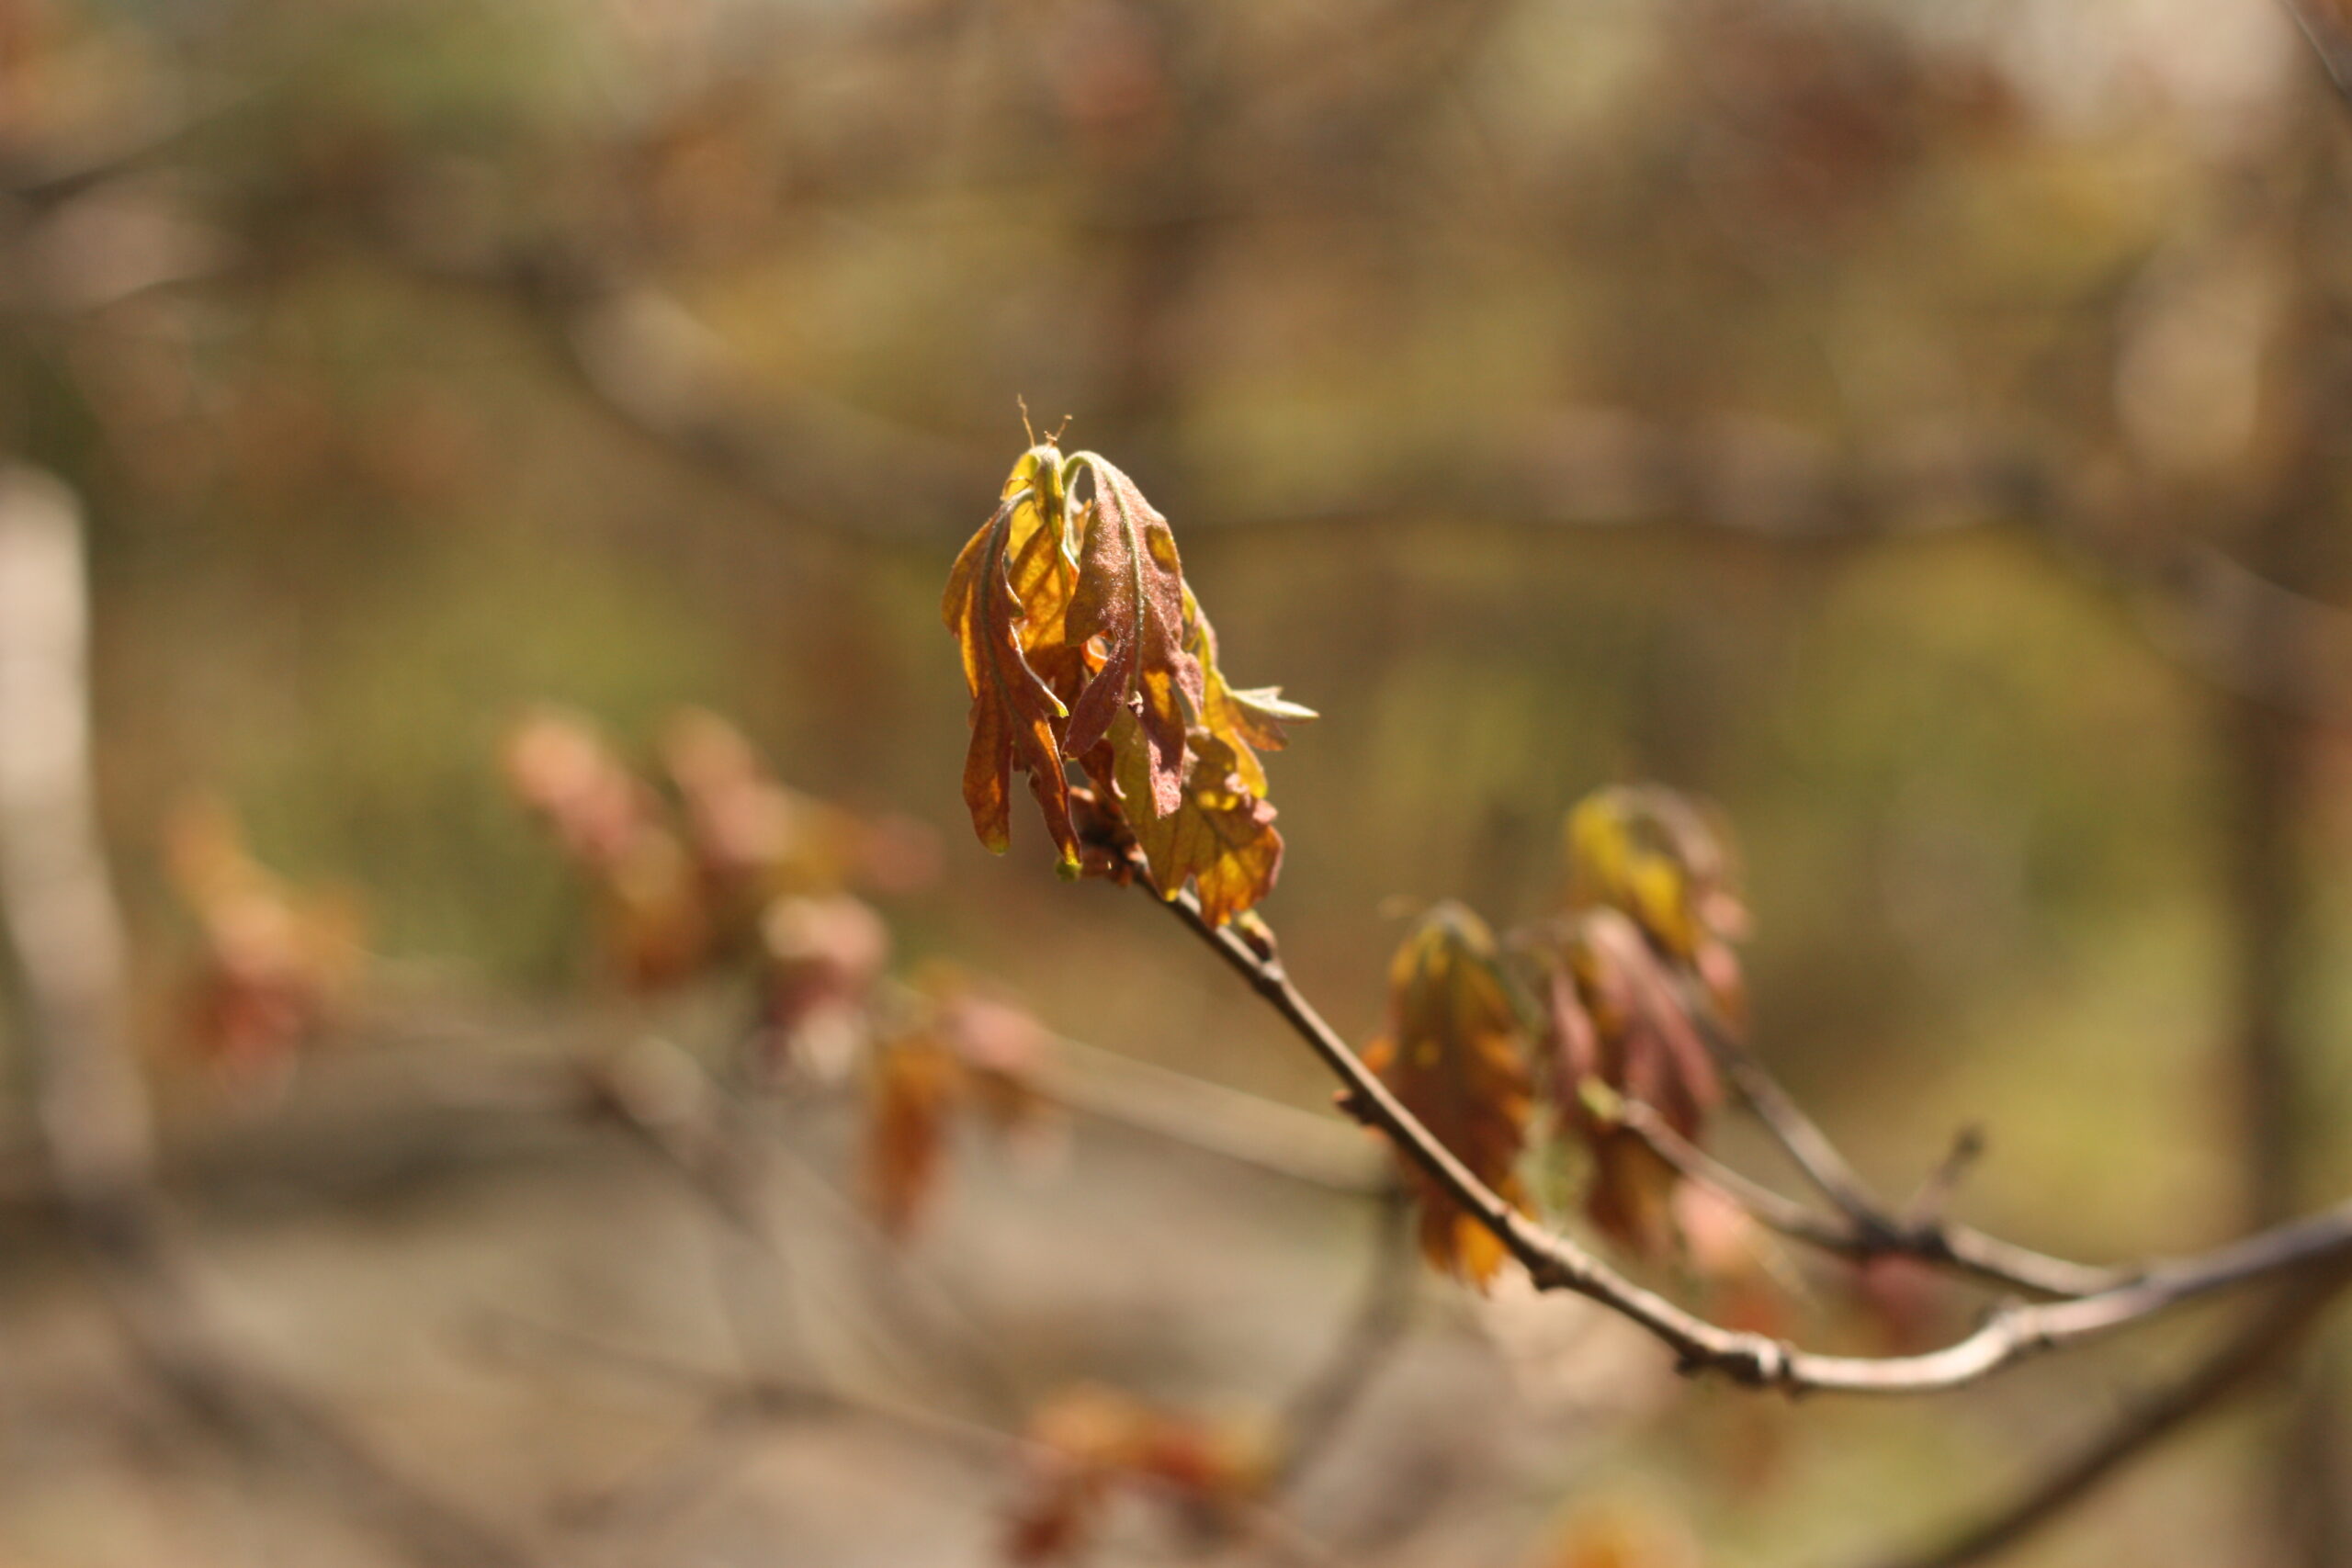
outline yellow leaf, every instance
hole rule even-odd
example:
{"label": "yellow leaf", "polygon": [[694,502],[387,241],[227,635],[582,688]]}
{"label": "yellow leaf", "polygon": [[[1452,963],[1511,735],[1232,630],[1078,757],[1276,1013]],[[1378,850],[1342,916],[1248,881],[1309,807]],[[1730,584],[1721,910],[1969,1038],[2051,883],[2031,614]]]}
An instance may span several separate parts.
{"label": "yellow leaf", "polygon": [[1077,865],[1078,849],[1057,726],[1068,714],[1067,705],[1031,660],[1032,651],[1048,656],[1039,661],[1068,666],[1072,651],[1063,632],[1075,571],[1065,552],[1059,455],[1038,447],[1016,464],[998,510],[967,545],[952,569],[942,609],[946,626],[957,640],[973,708],[963,791],[977,833],[991,851],[1001,853],[1009,842],[1011,775],[1025,772],[1065,865]]}

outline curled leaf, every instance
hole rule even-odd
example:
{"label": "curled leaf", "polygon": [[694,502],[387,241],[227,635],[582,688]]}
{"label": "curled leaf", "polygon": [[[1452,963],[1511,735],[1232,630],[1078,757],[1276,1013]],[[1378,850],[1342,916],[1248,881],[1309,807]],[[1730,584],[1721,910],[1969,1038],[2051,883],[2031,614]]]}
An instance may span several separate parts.
{"label": "curled leaf", "polygon": [[[1064,458],[1050,444],[1033,447],[1014,468],[997,514],[966,547],[951,574],[944,614],[959,644],[973,704],[964,795],[982,842],[1001,852],[1008,841],[1010,777],[1027,773],[1068,875],[1100,874],[1125,881],[1137,851],[1158,888],[1171,899],[1191,883],[1219,924],[1262,899],[1278,875],[1282,848],[1259,752],[1282,746],[1284,726],[1315,716],[1271,689],[1234,688],[1217,667],[1216,637],[1183,578],[1172,530],[1123,470],[1091,452]],[[1092,497],[1073,509],[1069,478],[1080,468],[1092,476]],[[1063,768],[1066,759],[1081,766],[1092,788],[1073,793]]]}
{"label": "curled leaf", "polygon": [[1656,1255],[1670,1246],[1674,1234],[1672,1202],[1679,1173],[1641,1138],[1620,1123],[1616,1106],[1628,1099],[1650,1107],[1678,1134],[1695,1142],[1721,1093],[1713,1057],[1686,1011],[1664,964],[1630,918],[1612,907],[1586,910],[1570,930],[1548,990],[1555,1055],[1550,1077],[1561,1122],[1584,1137],[1595,1165],[1587,1197],[1588,1214],[1605,1234],[1640,1251]]}
{"label": "curled leaf", "polygon": [[1188,598],[1172,531],[1124,471],[1091,454],[1084,459],[1094,479],[1094,498],[1087,508],[1078,584],[1067,614],[1067,637],[1077,645],[1098,638],[1102,665],[1090,675],[1069,711],[1062,752],[1076,759],[1106,739],[1122,711],[1136,716],[1143,757],[1139,771],[1148,785],[1131,805],[1147,807],[1151,816],[1167,816],[1181,805],[1190,760],[1187,734],[1204,700],[1201,661],[1186,648],[1185,611]]}
{"label": "curled leaf", "polygon": [[942,613],[958,644],[972,706],[963,794],[983,844],[1000,854],[1009,846],[1011,776],[1025,772],[1064,864],[1074,872],[1080,858],[1057,729],[1069,708],[1029,656],[1065,675],[1079,654],[1067,637],[1066,618],[1078,571],[1065,552],[1066,505],[1059,455],[1048,447],[1033,449],[1016,464],[996,512],[967,545],[951,570]]}
{"label": "curled leaf", "polygon": [[[1522,1027],[1499,964],[1495,937],[1475,912],[1448,902],[1428,911],[1391,960],[1389,1034],[1365,1052],[1366,1061],[1441,1143],[1497,1193],[1515,1204],[1524,1200],[1516,1168],[1526,1140],[1532,1097]],[[1420,1236],[1424,1255],[1430,1263],[1483,1288],[1506,1260],[1503,1246],[1415,1167],[1421,1195]]]}

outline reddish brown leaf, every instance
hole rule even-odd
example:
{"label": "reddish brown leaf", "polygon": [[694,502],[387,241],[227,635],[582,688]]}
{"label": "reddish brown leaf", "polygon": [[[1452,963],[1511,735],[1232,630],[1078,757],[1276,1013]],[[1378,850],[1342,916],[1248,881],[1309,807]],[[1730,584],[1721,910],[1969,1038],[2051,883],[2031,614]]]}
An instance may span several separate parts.
{"label": "reddish brown leaf", "polygon": [[[973,704],[965,795],[984,843],[1001,851],[1009,830],[1008,781],[1014,771],[1028,773],[1061,854],[1064,874],[1130,877],[1130,848],[1140,849],[1157,886],[1170,898],[1193,883],[1214,920],[1226,921],[1263,897],[1278,874],[1281,849],[1259,751],[1282,745],[1283,725],[1314,717],[1312,711],[1283,701],[1275,689],[1238,690],[1216,669],[1216,637],[1183,581],[1172,531],[1121,469],[1091,453],[1066,461],[1046,444],[1026,453],[1006,487],[1007,504],[966,547],[951,576],[944,613],[960,644]],[[1072,518],[1066,477],[1080,467],[1093,474],[1093,496]],[[1093,784],[1074,795],[1062,772],[1063,759],[1078,761]]]}
{"label": "reddish brown leaf", "polygon": [[[1390,967],[1390,1023],[1387,1036],[1366,1052],[1366,1058],[1405,1104],[1450,1151],[1500,1196],[1516,1204],[1524,1198],[1515,1169],[1525,1142],[1532,1099],[1523,1031],[1498,962],[1495,940],[1485,923],[1469,909],[1449,902],[1429,910],[1396,953]],[[1420,1233],[1423,1252],[1431,1264],[1482,1287],[1507,1259],[1501,1244],[1414,1167],[1422,1197]]]}
{"label": "reddish brown leaf", "polygon": [[1149,785],[1127,804],[1158,818],[1179,809],[1190,767],[1187,734],[1204,699],[1203,666],[1185,645],[1186,592],[1172,531],[1125,472],[1098,457],[1085,453],[1072,462],[1086,464],[1094,478],[1094,498],[1086,509],[1078,586],[1067,615],[1067,639],[1080,645],[1098,637],[1102,665],[1090,676],[1070,709],[1063,744],[1064,755],[1080,758],[1110,735],[1121,712],[1135,714],[1145,753],[1136,771]]}
{"label": "reddish brown leaf", "polygon": [[1575,922],[1550,989],[1555,1058],[1550,1077],[1563,1123],[1583,1135],[1595,1162],[1586,1209],[1597,1226],[1628,1247],[1654,1255],[1670,1247],[1673,1237],[1672,1200],[1679,1174],[1641,1139],[1618,1124],[1611,1102],[1620,1098],[1639,1101],[1658,1112],[1674,1131],[1695,1142],[1721,1091],[1713,1058],[1685,1011],[1663,962],[1629,918],[1611,907],[1589,909]]}

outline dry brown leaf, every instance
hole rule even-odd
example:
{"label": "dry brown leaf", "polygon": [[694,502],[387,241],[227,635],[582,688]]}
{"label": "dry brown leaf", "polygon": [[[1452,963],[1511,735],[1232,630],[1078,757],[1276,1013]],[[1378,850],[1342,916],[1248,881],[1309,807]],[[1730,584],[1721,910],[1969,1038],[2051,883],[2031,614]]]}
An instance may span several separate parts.
{"label": "dry brown leaf", "polygon": [[1272,806],[1239,788],[1233,773],[1233,753],[1222,741],[1199,731],[1192,780],[1175,809],[1158,817],[1129,806],[1151,787],[1145,773],[1147,748],[1126,740],[1133,720],[1125,716],[1114,726],[1113,749],[1118,758],[1117,796],[1156,886],[1171,898],[1190,882],[1196,886],[1204,916],[1217,925],[1255,906],[1272,889],[1279,876],[1283,847]]}

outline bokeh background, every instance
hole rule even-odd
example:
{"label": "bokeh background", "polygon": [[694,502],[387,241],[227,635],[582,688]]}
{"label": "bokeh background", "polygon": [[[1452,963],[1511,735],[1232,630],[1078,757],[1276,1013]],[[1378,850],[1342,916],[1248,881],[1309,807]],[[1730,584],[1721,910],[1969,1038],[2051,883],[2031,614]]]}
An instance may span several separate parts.
{"label": "bokeh background", "polygon": [[[0,0],[0,454],[62,479],[87,519],[99,807],[133,938],[136,1034],[164,1126],[164,1179],[246,1332],[395,1458],[566,1562],[954,1563],[998,1562],[1015,1469],[854,1421],[718,1422],[619,1352],[850,1366],[889,1277],[787,1190],[793,1258],[762,1261],[627,1138],[524,1111],[454,1111],[418,1085],[446,1068],[626,1034],[647,1009],[596,974],[579,886],[499,778],[500,737],[531,704],[568,704],[639,755],[681,705],[730,715],[795,788],[937,832],[939,879],[884,904],[901,955],[950,961],[1101,1049],[1316,1111],[1328,1087],[1272,1019],[1140,898],[1058,884],[1033,823],[1001,861],[974,844],[956,797],[966,704],[936,594],[1034,419],[1122,462],[1170,516],[1231,670],[1323,712],[1272,765],[1290,858],[1268,911],[1301,984],[1357,1039],[1379,1028],[1385,960],[1412,911],[1451,896],[1508,923],[1557,905],[1561,816],[1597,785],[1651,778],[1718,801],[1745,849],[1758,1046],[1890,1193],[1907,1193],[1966,1124],[1989,1136],[1960,1211],[1999,1234],[2101,1261],[2199,1246],[2342,1190],[2352,869],[2346,407],[2352,120],[2290,13],[2267,0]],[[1919,1543],[1996,1502],[2185,1354],[2205,1318],[1930,1404],[1785,1405],[1678,1385],[1648,1347],[1597,1330],[1528,1352],[1525,1314],[1430,1280],[1403,1350],[1297,1500],[1300,1527],[1371,1562],[1596,1563],[1593,1517],[1638,1518],[1636,1562],[1823,1563]],[[975,1142],[910,1255],[1036,1396],[1090,1377],[1196,1405],[1269,1407],[1343,1323],[1371,1235],[1364,1206],[1083,1117],[1049,1169]],[[0,1235],[0,1561],[30,1566],[409,1561],[316,1475],[228,1441],[144,1384],[28,1175]],[[237,1093],[182,1047],[177,986],[200,942],[168,886],[165,824],[191,794],[231,803],[264,863],[364,908],[369,961],[355,1011],[279,1093]],[[2342,1562],[2352,1462],[2319,1353],[2140,1466],[2015,1554],[2020,1563]],[[1111,1561],[1251,1555],[1142,1516],[1101,1548]],[[808,1171],[845,1171],[854,1109],[795,1110]],[[492,1314],[532,1320],[535,1349],[482,1344]]]}

